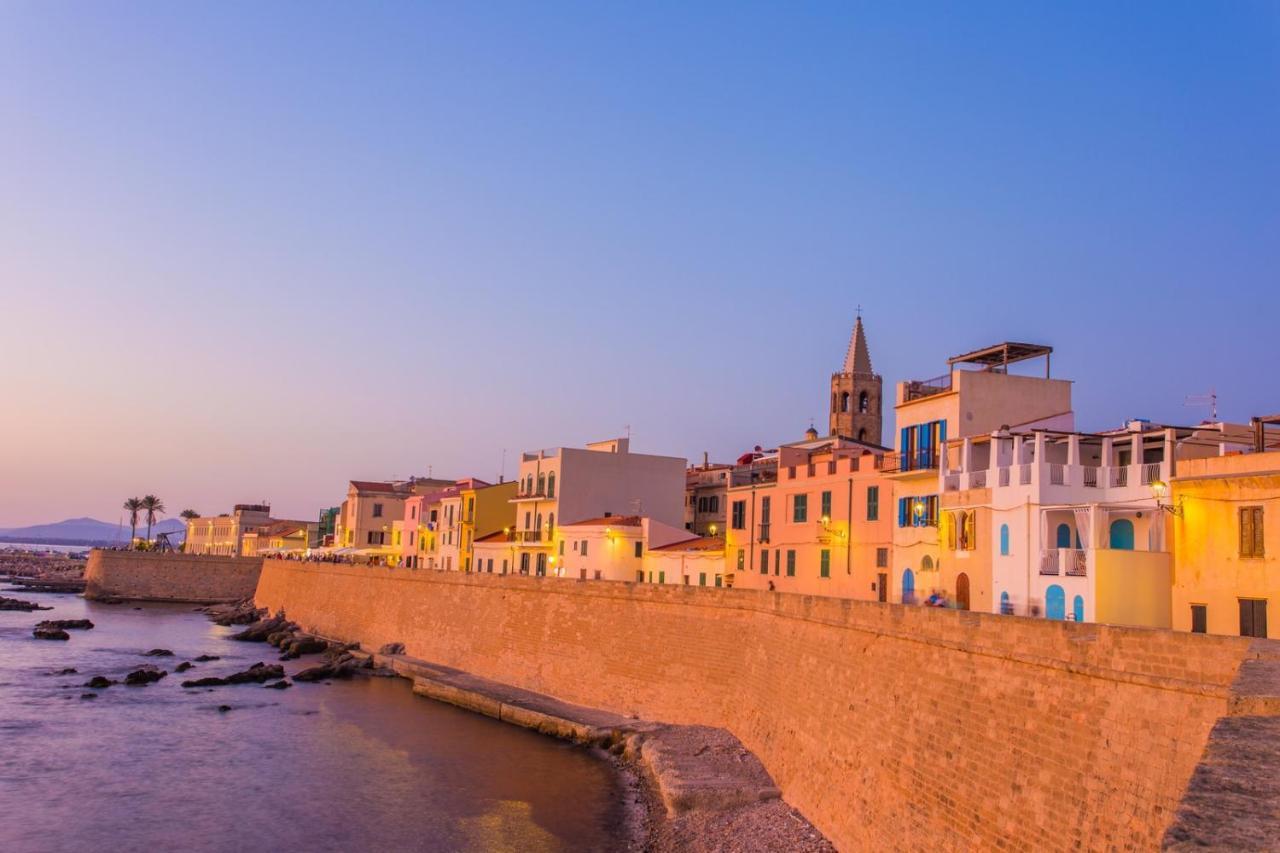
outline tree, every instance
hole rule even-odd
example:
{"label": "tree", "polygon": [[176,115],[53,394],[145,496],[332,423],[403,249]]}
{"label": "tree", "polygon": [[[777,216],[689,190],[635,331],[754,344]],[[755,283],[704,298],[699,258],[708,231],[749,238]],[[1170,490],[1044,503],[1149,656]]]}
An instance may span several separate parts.
{"label": "tree", "polygon": [[188,521],[199,517],[199,512],[189,508],[184,510],[179,513],[180,517]]}
{"label": "tree", "polygon": [[122,507],[130,513],[131,531],[130,545],[132,547],[136,538],[136,530],[139,519],[139,515],[144,507],[143,501],[135,496],[126,500]]}
{"label": "tree", "polygon": [[145,495],[141,502],[141,508],[145,511],[147,526],[147,541],[150,542],[151,538],[151,529],[158,516],[165,512],[165,507],[161,499],[154,495]]}

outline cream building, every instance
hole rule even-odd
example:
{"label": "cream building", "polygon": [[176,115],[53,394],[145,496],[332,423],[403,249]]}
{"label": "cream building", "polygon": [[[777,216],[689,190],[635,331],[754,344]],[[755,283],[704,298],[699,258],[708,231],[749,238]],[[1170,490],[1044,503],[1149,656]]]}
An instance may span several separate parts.
{"label": "cream building", "polygon": [[188,520],[183,552],[191,554],[237,556],[243,553],[245,536],[274,521],[270,516],[270,506],[263,504],[239,504],[234,506],[233,513],[209,517],[199,517]]}
{"label": "cream building", "polygon": [[549,557],[549,573],[554,576],[591,580],[626,581],[676,584],[683,582],[678,574],[666,574],[665,564],[649,564],[646,571],[646,556],[650,550],[694,538],[684,529],[639,516],[603,516],[569,523],[562,527],[556,543],[556,552]]}

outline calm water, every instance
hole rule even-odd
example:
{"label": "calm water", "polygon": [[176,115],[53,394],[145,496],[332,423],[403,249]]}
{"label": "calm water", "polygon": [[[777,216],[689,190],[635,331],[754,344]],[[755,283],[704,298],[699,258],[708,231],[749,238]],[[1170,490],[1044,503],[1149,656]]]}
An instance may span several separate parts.
{"label": "calm water", "polygon": [[[225,640],[234,629],[215,626],[185,605],[98,605],[74,596],[7,593],[56,607],[32,613],[0,612],[0,851],[191,851],[621,850],[622,795],[611,767],[588,751],[415,696],[403,679],[373,678],[268,691],[257,684],[184,691],[181,679],[236,672],[259,660],[274,662],[274,648]],[[114,679],[149,661],[169,669],[204,652],[224,657],[146,687],[111,686],[92,700],[82,700],[83,682],[100,673]],[[98,626],[63,642],[33,640],[30,628],[42,618],[91,618]],[[139,654],[155,646],[174,650],[175,658],[150,659]],[[312,659],[285,663],[291,673]],[[70,665],[78,675],[52,675]]]}

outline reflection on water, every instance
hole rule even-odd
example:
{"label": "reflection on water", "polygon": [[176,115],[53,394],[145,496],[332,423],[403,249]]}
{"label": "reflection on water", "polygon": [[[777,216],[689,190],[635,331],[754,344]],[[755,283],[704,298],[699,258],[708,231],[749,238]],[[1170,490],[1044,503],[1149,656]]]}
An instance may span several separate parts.
{"label": "reflection on water", "polygon": [[[405,680],[374,678],[272,691],[253,684],[196,691],[180,688],[181,679],[238,671],[259,660],[272,661],[274,648],[225,640],[232,629],[215,626],[185,605],[102,605],[67,596],[20,593],[57,609],[32,613],[0,612],[0,851],[121,850],[316,851],[621,849],[621,798],[612,769],[592,753],[413,695]],[[147,662],[167,668],[205,653],[223,657],[149,686],[89,691],[80,685],[96,674],[116,678]],[[41,619],[86,617],[98,626],[65,642],[34,641],[30,627]],[[173,658],[144,658],[141,653],[157,646],[174,650]],[[63,667],[77,667],[77,675],[55,675]],[[285,664],[292,671],[308,664],[306,659]]]}

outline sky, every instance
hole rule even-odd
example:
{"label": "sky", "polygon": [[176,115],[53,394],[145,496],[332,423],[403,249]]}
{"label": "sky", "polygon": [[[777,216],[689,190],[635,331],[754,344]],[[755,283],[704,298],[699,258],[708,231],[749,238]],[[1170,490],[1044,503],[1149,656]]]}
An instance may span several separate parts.
{"label": "sky", "polygon": [[271,501],[279,517],[308,517],[342,499],[348,478],[467,476],[513,477],[519,452],[626,434],[636,451],[727,460],[753,445],[797,440],[811,420],[824,429],[830,373],[839,368],[860,305],[875,367],[887,384],[944,373],[946,357],[1007,339],[1051,344],[1055,376],[1072,379],[1078,426],[1101,430],[1136,416],[1182,424],[1208,416],[1184,398],[1216,389],[1224,419],[1280,412],[1275,341],[1280,302],[1280,7],[1275,2],[1011,3],[139,3],[0,2],[0,527],[86,515],[114,523],[126,496],[153,492],[176,511],[224,512],[235,502]]}

